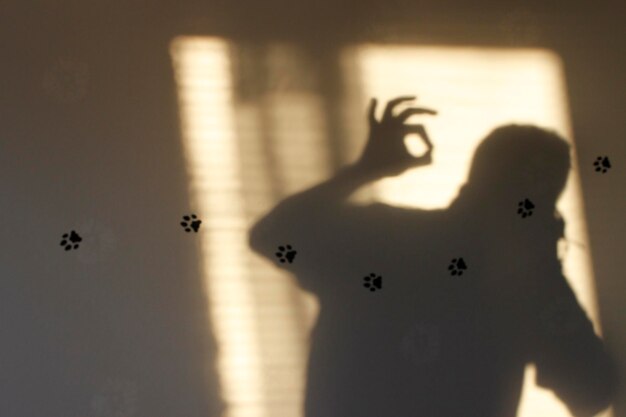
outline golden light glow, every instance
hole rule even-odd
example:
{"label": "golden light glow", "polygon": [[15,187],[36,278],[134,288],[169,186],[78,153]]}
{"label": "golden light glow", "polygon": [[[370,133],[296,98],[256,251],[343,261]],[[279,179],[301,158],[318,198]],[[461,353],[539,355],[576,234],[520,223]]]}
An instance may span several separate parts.
{"label": "golden light glow", "polygon": [[[247,232],[254,220],[288,195],[313,185],[331,175],[331,154],[327,142],[327,112],[321,95],[316,89],[314,66],[308,65],[304,52],[291,44],[264,45],[263,54],[251,53],[256,59],[245,61],[245,48],[217,38],[181,37],[172,41],[171,50],[178,89],[182,134],[190,181],[191,205],[204,221],[200,232],[203,270],[209,308],[219,349],[218,368],[227,409],[224,417],[301,417],[309,333],[318,309],[315,299],[298,288],[293,279],[250,252],[247,246]],[[343,141],[338,144],[345,163],[353,161],[366,136],[365,110],[368,98],[374,95],[381,102],[398,95],[418,94],[419,103],[440,111],[438,116],[424,120],[435,147],[434,164],[396,178],[381,181],[374,186],[374,198],[398,205],[431,208],[447,207],[467,176],[470,160],[478,143],[493,127],[510,122],[535,124],[557,130],[573,144],[561,67],[558,57],[548,51],[441,47],[399,47],[363,45],[345,50],[341,62],[347,93],[339,105],[344,121]],[[564,263],[566,275],[581,302],[598,327],[598,317],[578,169],[574,164],[566,190],[558,205],[567,223],[566,237],[577,244],[570,245]],[[565,417],[569,413],[549,392],[533,386],[533,368],[528,368],[519,416],[524,417]],[[265,82],[253,77],[266,70]]]}
{"label": "golden light glow", "polygon": [[237,143],[234,131],[232,92],[228,45],[220,40],[202,39],[186,39],[182,45],[180,39],[172,44],[172,52],[178,85],[185,153],[190,173],[193,203],[203,220],[202,249],[205,282],[215,330],[219,338],[220,352],[217,365],[222,382],[223,396],[228,405],[228,415],[263,416],[262,409],[253,405],[262,402],[261,377],[254,371],[260,367],[261,354],[258,350],[258,330],[254,324],[254,300],[250,297],[246,280],[248,267],[236,257],[245,250],[245,227],[241,197],[241,181],[239,169]]}
{"label": "golden light glow", "polygon": [[[203,221],[201,233],[203,272],[210,314],[219,348],[218,369],[227,409],[223,417],[294,417],[302,414],[305,364],[308,353],[307,334],[316,316],[317,305],[314,299],[300,291],[290,277],[251,253],[248,247],[247,233],[254,220],[288,194],[319,181],[329,174],[328,158],[325,153],[322,108],[319,97],[307,91],[265,92],[253,100],[238,96],[233,80],[234,64],[231,59],[235,47],[224,40],[215,38],[181,37],[172,42],[171,49],[179,95],[180,115],[185,154],[189,170],[191,202]],[[290,46],[276,45],[267,49],[275,61],[300,73],[298,57]]]}

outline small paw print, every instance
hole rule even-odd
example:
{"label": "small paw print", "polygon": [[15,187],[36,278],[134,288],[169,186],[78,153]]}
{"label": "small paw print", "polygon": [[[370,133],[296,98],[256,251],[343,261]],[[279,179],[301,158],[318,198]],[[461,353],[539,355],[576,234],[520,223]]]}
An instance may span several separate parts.
{"label": "small paw print", "polygon": [[535,207],[533,203],[528,199],[527,198],[518,203],[518,208],[517,213],[523,218],[529,217],[533,214],[533,210]]}
{"label": "small paw print", "polygon": [[378,275],[374,273],[370,273],[369,275],[363,278],[364,283],[363,286],[373,292],[382,289],[382,276]]}
{"label": "small paw print", "polygon": [[284,246],[280,246],[279,245],[278,250],[275,254],[281,263],[290,262],[288,263],[293,263],[294,260],[297,253],[297,251],[292,248],[291,245],[286,245]]}
{"label": "small paw print", "polygon": [[598,156],[593,164],[595,167],[595,171],[598,172],[606,173],[611,167],[611,165],[608,156]]}
{"label": "small paw print", "polygon": [[460,258],[456,258],[452,259],[451,263],[448,267],[448,269],[451,273],[451,275],[456,276],[454,275],[459,275],[459,276],[463,274],[463,271],[467,270],[467,266],[463,258],[462,257]]}
{"label": "small paw print", "polygon": [[66,251],[68,251],[72,249],[76,249],[79,247],[79,243],[83,240],[82,239],[73,229],[70,233],[66,233],[62,235],[62,241],[60,242],[60,246],[63,246]]}
{"label": "small paw print", "polygon": [[180,223],[186,232],[191,232],[192,230],[197,233],[199,229],[202,222],[202,221],[196,218],[198,217],[194,214],[189,215],[191,216],[187,215],[183,216],[183,221]]}

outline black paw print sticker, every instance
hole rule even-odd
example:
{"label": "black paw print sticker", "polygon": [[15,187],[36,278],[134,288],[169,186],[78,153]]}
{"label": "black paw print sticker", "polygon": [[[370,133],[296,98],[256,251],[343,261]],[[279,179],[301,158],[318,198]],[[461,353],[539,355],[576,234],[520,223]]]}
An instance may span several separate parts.
{"label": "black paw print sticker", "polygon": [[63,246],[66,251],[68,251],[72,249],[76,249],[79,247],[79,243],[83,240],[82,239],[73,229],[70,233],[66,233],[62,235],[62,241],[60,242],[60,246]]}
{"label": "black paw print sticker", "polygon": [[448,269],[451,273],[451,275],[456,276],[454,275],[459,275],[459,276],[463,274],[463,271],[467,270],[467,266],[463,258],[461,256],[460,258],[456,258],[452,259],[451,263],[448,267]]}
{"label": "black paw print sticker", "polygon": [[535,207],[533,203],[527,198],[518,203],[518,208],[517,213],[523,218],[529,217],[533,214],[533,210]]}
{"label": "black paw print sticker", "polygon": [[611,167],[611,165],[608,157],[607,156],[601,157],[603,156],[598,156],[593,164],[595,167],[595,171],[598,172],[606,173]]}
{"label": "black paw print sticker", "polygon": [[294,260],[297,253],[291,246],[292,245],[286,245],[284,246],[280,246],[279,245],[278,250],[275,254],[281,263],[290,262],[288,263],[293,263]]}
{"label": "black paw print sticker", "polygon": [[191,232],[192,230],[197,233],[199,229],[202,222],[202,221],[196,218],[198,217],[194,214],[189,215],[191,216],[187,215],[183,216],[183,221],[180,223],[186,232]]}
{"label": "black paw print sticker", "polygon": [[374,273],[370,273],[369,275],[363,278],[364,283],[363,286],[373,292],[382,289],[382,278],[381,276]]}

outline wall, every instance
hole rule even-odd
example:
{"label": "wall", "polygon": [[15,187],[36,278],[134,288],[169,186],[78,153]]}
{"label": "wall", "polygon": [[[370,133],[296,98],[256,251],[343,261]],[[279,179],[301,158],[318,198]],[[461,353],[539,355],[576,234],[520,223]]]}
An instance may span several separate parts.
{"label": "wall", "polygon": [[[289,39],[306,44],[323,58],[344,42],[359,40],[464,45],[542,46],[554,49],[564,59],[573,125],[581,166],[590,166],[597,155],[610,155],[615,167],[604,177],[590,169],[581,171],[605,340],[624,371],[626,364],[626,323],[621,303],[626,287],[618,272],[626,270],[626,261],[621,254],[625,239],[623,169],[625,119],[618,114],[626,107],[626,62],[621,52],[625,31],[618,5],[574,3],[568,5],[482,1],[458,5],[451,1],[337,2],[326,0],[308,3],[273,0],[269,2],[129,1],[124,3],[35,0],[0,4],[2,64],[0,68],[0,162],[2,251],[0,255],[2,321],[0,414],[14,416],[79,416],[107,409],[111,391],[139,415],[216,416],[218,385],[211,368],[216,353],[201,287],[197,241],[179,228],[180,216],[194,210],[188,202],[185,166],[181,148],[173,75],[167,49],[172,36],[183,34],[216,34],[242,39]],[[78,228],[90,230],[89,238],[103,242],[94,252],[65,251],[59,245],[63,233]],[[85,76],[69,93],[58,88],[48,78],[66,64]],[[626,397],[622,393],[616,405],[617,415],[625,415]]]}

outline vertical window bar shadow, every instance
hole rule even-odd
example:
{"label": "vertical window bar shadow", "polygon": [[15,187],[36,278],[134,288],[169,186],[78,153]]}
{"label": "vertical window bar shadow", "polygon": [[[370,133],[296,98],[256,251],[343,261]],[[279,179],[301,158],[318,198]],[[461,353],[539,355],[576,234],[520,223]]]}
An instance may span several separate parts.
{"label": "vertical window bar shadow", "polygon": [[[271,266],[248,251],[247,255],[251,266],[250,284],[259,313],[256,318],[261,337],[260,346],[264,397],[266,401],[263,405],[265,415],[270,416],[294,415],[293,410],[297,408],[297,396],[290,392],[280,392],[280,388],[287,386],[288,382],[298,378],[289,372],[297,367],[298,363],[303,361],[302,357],[291,358],[295,363],[277,362],[273,350],[277,347],[298,347],[297,331],[303,326],[291,313],[297,305],[293,296],[286,296],[291,283],[283,272]],[[234,75],[244,81],[246,93],[239,96],[238,113],[244,111],[252,116],[254,123],[239,127],[240,132],[242,169],[245,178],[242,198],[245,202],[246,214],[248,221],[248,228],[252,226],[253,221],[278,202],[281,186],[281,177],[275,168],[277,163],[270,141],[272,129],[266,116],[267,110],[263,98],[266,94],[267,82],[270,75],[264,61],[267,55],[268,46],[264,45],[249,44],[238,50],[237,55],[245,65],[238,68],[246,73]]]}
{"label": "vertical window bar shadow", "polygon": [[[319,119],[314,94],[299,87],[303,83],[302,54],[295,46],[282,44],[272,45],[247,44],[234,49],[232,72],[236,90],[235,108],[240,170],[243,180],[240,197],[244,204],[247,229],[261,215],[289,194],[310,185],[322,174],[318,165],[325,166],[326,157],[313,151],[317,128],[314,120]],[[298,289],[295,283],[287,274],[263,261],[248,251],[246,257],[249,267],[249,285],[257,314],[254,325],[260,337],[259,349],[263,397],[263,415],[292,417],[302,414],[305,368],[308,351],[307,337],[316,304]],[[285,80],[298,88],[283,88]]]}
{"label": "vertical window bar shadow", "polygon": [[[325,166],[327,159],[319,145],[319,124],[325,122],[320,117],[318,100],[315,93],[305,87],[307,74],[303,64],[307,57],[296,45],[279,43],[268,45],[264,63],[267,73],[268,82],[265,87],[263,96],[259,101],[264,127],[268,128],[263,138],[265,147],[271,155],[272,164],[267,168],[273,171],[272,177],[277,179],[277,193],[274,204],[279,203],[282,199],[319,181],[327,170]],[[302,405],[304,401],[305,367],[308,354],[308,334],[309,326],[316,309],[315,303],[298,288],[296,282],[285,273],[276,270],[271,280],[280,284],[281,299],[288,308],[282,318],[290,324],[290,337],[286,340],[279,340],[291,345],[295,355],[293,360],[285,362],[283,357],[282,367],[276,367],[277,371],[288,376],[279,385],[275,377],[267,382],[274,388],[272,397],[276,401],[271,405],[272,415],[290,417],[302,414]],[[284,244],[290,242],[278,242]]]}
{"label": "vertical window bar shadow", "polygon": [[[268,87],[270,93],[276,96],[278,102],[286,101],[285,108],[291,107],[289,101],[291,95],[307,97],[311,99],[311,106],[315,107],[314,101],[319,95],[319,75],[311,53],[307,48],[293,44],[278,44],[268,50],[267,64],[272,82]],[[295,284],[289,286],[299,327],[298,331],[302,350],[304,354],[302,366],[306,365],[306,359],[308,355],[308,335],[317,315],[317,303],[313,296],[303,292]],[[323,179],[329,170],[328,154],[321,151],[318,145],[317,152],[308,151],[298,155],[298,159],[311,158],[317,161],[313,166],[312,173],[313,182]],[[326,119],[317,111],[305,104],[304,116],[323,124]],[[282,177],[281,184],[286,184],[286,178],[291,177],[293,173],[285,172],[278,172],[278,165],[274,164],[272,168],[275,172],[275,177]],[[277,196],[276,203],[290,195],[289,189],[284,185]],[[309,126],[302,126],[301,131],[316,131],[315,122]],[[302,184],[297,184],[295,188],[299,190],[309,186],[306,182]],[[294,140],[298,140],[299,134],[294,134]],[[265,144],[270,147],[270,140]],[[319,129],[321,134],[323,135],[323,129]],[[266,138],[271,139],[271,134]]]}

